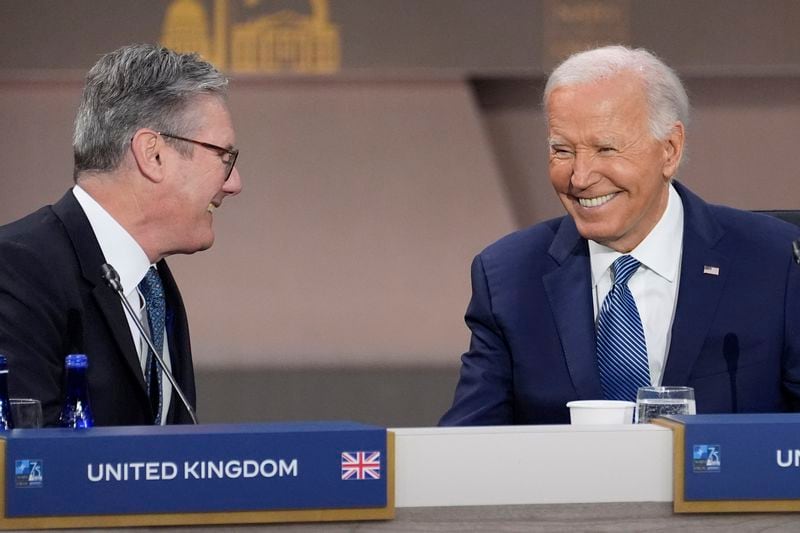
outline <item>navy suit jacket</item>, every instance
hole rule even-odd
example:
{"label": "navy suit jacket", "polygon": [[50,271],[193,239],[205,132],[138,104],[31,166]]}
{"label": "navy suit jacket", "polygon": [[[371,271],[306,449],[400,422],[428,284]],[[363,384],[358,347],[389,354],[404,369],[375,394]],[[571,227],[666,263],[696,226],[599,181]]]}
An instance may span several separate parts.
{"label": "navy suit jacket", "polygon": [[[800,235],[799,228],[771,217],[708,204],[675,182],[684,207],[684,234],[678,298],[662,385],[694,386],[698,413],[775,412],[800,409],[800,266],[793,262],[791,242]],[[474,259],[472,267],[473,294],[465,317],[472,334],[469,351],[462,356],[461,372],[453,405],[439,423],[448,425],[552,424],[569,423],[568,400],[603,398],[595,353],[595,330],[588,245],[569,216],[551,220],[510,235],[489,246]],[[705,272],[705,266],[718,267],[718,275]]]}
{"label": "navy suit jacket", "polygon": [[[70,190],[58,203],[43,208],[17,221],[0,228],[0,353],[7,356],[9,363],[9,392],[12,397],[29,397],[41,400],[46,426],[57,423],[63,396],[64,357],[70,353],[87,353],[89,360],[89,392],[96,425],[144,425],[153,423],[154,416],[146,391],[138,356],[122,306],[117,295],[101,280],[101,266],[105,260],[88,220]],[[174,280],[165,262],[161,261],[157,265],[164,287],[167,306],[167,331],[173,373],[191,403],[195,404],[195,389],[187,320],[182,300]],[[191,419],[174,393],[172,404],[167,420],[171,423],[188,423]]]}

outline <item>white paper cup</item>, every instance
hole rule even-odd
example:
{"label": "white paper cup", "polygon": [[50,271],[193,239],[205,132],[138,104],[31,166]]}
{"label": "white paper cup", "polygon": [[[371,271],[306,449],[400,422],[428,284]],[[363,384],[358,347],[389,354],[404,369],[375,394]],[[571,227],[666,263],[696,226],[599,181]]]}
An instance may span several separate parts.
{"label": "white paper cup", "polygon": [[571,401],[566,404],[570,411],[571,424],[577,425],[632,424],[634,411],[636,405],[634,402],[609,400],[582,400],[580,401]]}

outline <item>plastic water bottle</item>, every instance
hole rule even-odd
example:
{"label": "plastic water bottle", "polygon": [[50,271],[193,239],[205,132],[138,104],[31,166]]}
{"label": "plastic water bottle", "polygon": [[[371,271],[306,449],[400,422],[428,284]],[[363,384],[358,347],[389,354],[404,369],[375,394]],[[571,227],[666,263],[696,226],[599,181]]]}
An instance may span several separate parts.
{"label": "plastic water bottle", "polygon": [[59,420],[59,426],[73,428],[88,428],[94,425],[92,412],[89,398],[87,373],[88,369],[88,357],[84,354],[71,354],[66,357],[65,363],[66,371],[66,394]]}
{"label": "plastic water bottle", "polygon": [[8,390],[8,368],[6,356],[0,354],[0,431],[12,429],[14,426],[11,413]]}

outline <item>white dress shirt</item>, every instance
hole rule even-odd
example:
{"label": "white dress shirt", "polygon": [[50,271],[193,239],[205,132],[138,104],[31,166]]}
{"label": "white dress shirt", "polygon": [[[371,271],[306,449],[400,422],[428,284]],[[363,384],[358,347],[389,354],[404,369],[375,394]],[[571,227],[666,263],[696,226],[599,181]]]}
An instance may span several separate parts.
{"label": "white dress shirt", "polygon": [[[146,254],[137,242],[103,207],[78,185],[74,185],[72,192],[88,219],[106,262],[113,266],[119,275],[124,294],[133,309],[138,312],[141,321],[145,329],[149,328],[144,299],[138,287],[148,270],[152,266]],[[142,371],[144,376],[148,350],[147,345],[131,317],[123,310],[127,320],[133,342],[138,354]],[[172,389],[167,378],[162,376],[162,424],[165,424],[172,394]],[[165,333],[162,355],[167,368],[171,368],[167,337]],[[98,271],[102,265],[97,265]]]}
{"label": "white dress shirt", "polygon": [[[628,254],[639,261],[641,265],[631,278],[628,285],[635,300],[643,325],[652,385],[660,385],[671,340],[671,329],[675,314],[680,276],[680,268],[682,253],[684,212],[681,200],[673,186],[669,184],[668,204],[660,220],[643,241]],[[595,325],[602,304],[612,285],[610,268],[613,262],[623,254],[590,240],[589,245],[592,278]]]}

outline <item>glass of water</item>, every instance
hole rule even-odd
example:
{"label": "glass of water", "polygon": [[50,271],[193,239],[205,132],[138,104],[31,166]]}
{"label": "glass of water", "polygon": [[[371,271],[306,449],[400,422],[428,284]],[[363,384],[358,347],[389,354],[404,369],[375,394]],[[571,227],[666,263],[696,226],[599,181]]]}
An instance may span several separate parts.
{"label": "glass of water", "polygon": [[9,402],[14,427],[18,429],[27,428],[41,428],[43,420],[41,404],[39,400],[27,398],[11,398]]}
{"label": "glass of water", "polygon": [[648,423],[655,418],[668,415],[693,415],[697,413],[693,388],[680,386],[659,386],[657,387],[642,387],[638,389],[636,411],[636,423]]}

